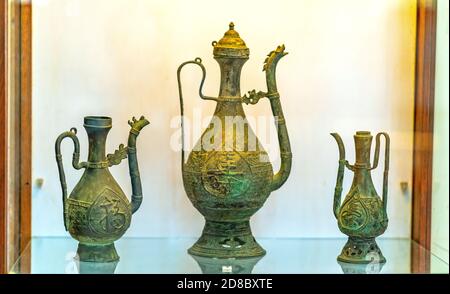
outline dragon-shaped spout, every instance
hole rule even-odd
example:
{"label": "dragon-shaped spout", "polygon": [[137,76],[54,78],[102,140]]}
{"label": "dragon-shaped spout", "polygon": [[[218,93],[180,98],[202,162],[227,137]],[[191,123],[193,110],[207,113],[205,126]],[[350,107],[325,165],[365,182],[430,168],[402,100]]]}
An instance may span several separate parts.
{"label": "dragon-shaped spout", "polygon": [[279,60],[284,56],[288,54],[285,50],[285,46],[283,45],[277,47],[274,51],[270,52],[264,63],[263,71],[265,71],[266,75],[267,92],[263,92],[261,91],[257,92],[254,90],[249,92],[248,95],[244,95],[243,100],[244,103],[256,104],[260,98],[267,97],[270,101],[272,112],[276,120],[276,124],[278,137],[281,161],[280,169],[274,176],[271,183],[271,191],[276,190],[282,186],[289,176],[292,164],[292,156],[289,138],[287,130],[286,123],[280,101],[280,96],[277,89],[276,78],[276,67]]}
{"label": "dragon-shaped spout", "polygon": [[131,209],[132,213],[136,212],[139,208],[142,202],[143,196],[142,192],[142,188],[138,164],[136,148],[136,140],[140,132],[143,128],[149,124],[149,121],[142,115],[138,121],[134,116],[128,123],[131,128],[129,134],[128,141],[128,145],[126,148],[122,143],[117,150],[113,154],[109,154],[108,157],[109,166],[116,165],[120,163],[122,159],[126,158],[128,155],[129,170],[131,181],[132,188],[131,205]]}
{"label": "dragon-shaped spout", "polygon": [[270,95],[278,94],[277,90],[276,79],[276,67],[279,60],[283,57],[288,54],[288,53],[284,51],[286,46],[282,45],[278,46],[275,50],[270,52],[264,62],[264,66],[262,70],[266,72],[266,82],[268,91],[267,96],[270,100]]}
{"label": "dragon-shaped spout", "polygon": [[149,121],[142,116],[138,121],[134,117],[128,123],[131,127],[129,134],[128,141],[128,151],[129,171],[131,179],[132,190],[131,205],[132,209],[132,213],[138,210],[142,202],[142,188],[137,158],[136,151],[136,139],[140,132],[145,126],[149,124]]}
{"label": "dragon-shaped spout", "polygon": [[275,117],[276,121],[281,161],[280,169],[274,176],[271,185],[272,190],[276,190],[282,186],[289,176],[292,164],[292,156],[289,138],[286,123],[280,101],[280,96],[277,89],[276,80],[276,67],[278,62],[283,56],[287,55],[284,45],[276,47],[278,48],[270,53],[265,61],[264,70],[266,74],[266,81],[268,92],[266,96],[269,98],[273,115]]}

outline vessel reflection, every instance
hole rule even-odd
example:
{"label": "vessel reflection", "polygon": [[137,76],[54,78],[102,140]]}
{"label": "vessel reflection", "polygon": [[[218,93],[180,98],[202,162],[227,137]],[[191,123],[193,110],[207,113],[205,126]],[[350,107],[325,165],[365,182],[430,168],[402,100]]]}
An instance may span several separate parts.
{"label": "vessel reflection", "polygon": [[349,263],[338,261],[337,260],[338,263],[341,267],[344,274],[376,274],[380,273],[385,263],[377,263],[377,262],[366,264],[361,264]]}
{"label": "vessel reflection", "polygon": [[262,256],[247,258],[228,258],[224,259],[218,258],[213,258],[190,255],[199,265],[203,274],[251,274],[255,265],[264,257]]}
{"label": "vessel reflection", "polygon": [[81,274],[114,274],[114,273],[119,262],[120,261],[106,262],[89,262],[79,261],[78,259],[74,259],[78,272],[76,273]]}

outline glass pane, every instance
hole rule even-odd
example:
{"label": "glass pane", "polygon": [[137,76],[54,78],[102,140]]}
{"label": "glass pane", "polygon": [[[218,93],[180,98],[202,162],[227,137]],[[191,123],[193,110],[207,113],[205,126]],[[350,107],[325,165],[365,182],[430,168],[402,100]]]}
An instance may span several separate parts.
{"label": "glass pane", "polygon": [[[388,213],[390,218],[385,237],[409,238],[411,229],[411,187],[412,163],[415,43],[415,1],[349,1],[344,4],[334,1],[285,1],[274,10],[260,1],[231,1],[226,5],[240,9],[217,14],[214,1],[170,1],[49,0],[37,1],[33,10],[33,139],[33,178],[45,184],[33,190],[33,235],[38,236],[67,236],[62,223],[62,205],[58,172],[52,149],[57,136],[73,127],[77,127],[81,148],[81,160],[87,160],[88,140],[83,125],[83,117],[89,115],[105,115],[113,118],[113,126],[105,146],[109,153],[125,142],[129,127],[126,122],[133,116],[145,115],[152,124],[141,133],[138,144],[140,171],[143,181],[144,200],[126,235],[136,237],[163,237],[198,236],[203,226],[202,217],[195,211],[185,194],[182,182],[178,141],[179,112],[176,73],[178,65],[197,56],[202,57],[207,73],[204,94],[212,96],[217,94],[220,78],[219,68],[213,57],[211,41],[220,39],[228,28],[230,18],[250,49],[250,58],[242,70],[242,94],[254,88],[265,90],[263,64],[266,54],[284,42],[289,54],[279,62],[278,85],[294,155],[291,175],[282,188],[274,192],[264,207],[252,219],[252,228],[258,237],[342,237],[331,210],[338,162],[338,148],[329,133],[335,131],[342,135],[350,163],[355,162],[353,135],[357,130],[386,131],[391,137]],[[197,68],[187,68],[183,71],[186,117],[191,122],[190,149],[204,130],[202,124],[214,111],[214,104],[196,97],[201,77]],[[276,131],[272,124],[270,106],[265,100],[257,104],[243,107],[254,130],[267,128],[266,140],[261,139],[277,171],[280,164]],[[69,194],[82,174],[71,167],[72,146],[64,142],[62,151]],[[127,169],[124,165],[109,169],[127,195],[132,190]],[[377,193],[381,193],[384,158],[381,154],[379,168],[372,173]],[[280,22],[262,22],[259,17],[263,14],[273,14]],[[344,177],[344,194],[348,192],[352,181],[352,172]],[[259,6],[260,13],[247,13]],[[266,124],[257,124],[261,118]]]}
{"label": "glass pane", "polygon": [[[432,250],[442,259],[448,263],[449,259],[449,153],[449,51],[449,1],[438,1],[437,18],[436,46],[435,105],[434,129],[433,176],[432,213],[432,223],[431,240]],[[430,266],[434,267],[433,262]]]}

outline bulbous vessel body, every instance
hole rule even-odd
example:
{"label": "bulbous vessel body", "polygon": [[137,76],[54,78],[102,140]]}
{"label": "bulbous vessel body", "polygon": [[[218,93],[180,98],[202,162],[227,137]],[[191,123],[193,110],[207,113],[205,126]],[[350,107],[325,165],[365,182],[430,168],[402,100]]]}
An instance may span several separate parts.
{"label": "bulbous vessel body", "polygon": [[[201,94],[206,72],[200,58],[183,63],[178,70],[178,78],[181,109],[183,118],[183,105],[180,75],[182,67],[187,64],[195,64],[201,67],[203,74],[199,92],[202,99],[216,101],[217,105],[210,125],[204,132],[186,161],[182,151],[182,171],[184,187],[189,199],[205,218],[206,222],[201,238],[188,250],[192,255],[223,258],[260,256],[265,254],[264,249],[257,243],[252,234],[249,222],[251,216],[260,209],[271,192],[277,189],[287,180],[291,166],[291,153],[288,135],[275,80],[275,70],[278,60],[285,55],[284,46],[280,46],[268,56],[265,67],[268,92],[251,91],[248,96],[241,96],[240,87],[240,75],[242,67],[249,57],[249,50],[231,23],[229,29],[219,42],[213,42],[214,50],[214,57],[221,67],[221,81],[219,97],[209,97]],[[273,114],[277,119],[277,128],[282,161],[280,170],[275,176],[267,154],[249,125],[243,109],[242,103],[256,104],[263,96],[270,99]]]}
{"label": "bulbous vessel body", "polygon": [[[61,134],[56,141],[55,149],[63,196],[64,224],[66,229],[74,239],[79,240],[78,253],[79,261],[92,262],[111,262],[119,259],[113,243],[123,235],[130,225],[132,215],[139,207],[142,201],[142,191],[136,155],[136,139],[141,129],[149,123],[143,116],[140,120],[129,121],[131,128],[127,147],[120,145],[118,150],[113,154],[105,155],[106,138],[112,126],[112,120],[108,117],[91,116],[84,118],[84,124],[89,140],[88,162],[79,162],[79,142],[74,128],[67,132]],[[72,138],[75,147],[72,164],[75,169],[85,168],[82,177],[68,197],[60,147],[62,140],[67,137]],[[118,184],[112,176],[108,168],[119,163],[128,156],[133,193],[130,202]]]}
{"label": "bulbous vessel body", "polygon": [[[341,253],[338,257],[338,261],[353,263],[384,263],[385,259],[381,251],[375,241],[376,237],[384,233],[388,225],[388,219],[386,210],[387,200],[387,186],[389,163],[389,146],[390,142],[388,134],[384,133],[379,133],[376,137],[376,146],[374,163],[371,167],[370,160],[370,151],[373,137],[370,132],[360,131],[354,135],[356,154],[356,161],[354,165],[350,165],[345,159],[345,151],[344,146],[340,137],[336,132],[331,135],[335,137],[339,147],[340,156],[338,176],[334,200],[334,213],[338,222],[338,226],[342,233],[346,234],[349,238]],[[380,137],[382,134],[386,140],[385,167],[383,185],[383,199],[378,195],[372,181],[371,175],[371,171],[377,167],[379,157]],[[341,199],[343,175],[345,166],[353,171],[354,175],[352,185],[342,204]]]}

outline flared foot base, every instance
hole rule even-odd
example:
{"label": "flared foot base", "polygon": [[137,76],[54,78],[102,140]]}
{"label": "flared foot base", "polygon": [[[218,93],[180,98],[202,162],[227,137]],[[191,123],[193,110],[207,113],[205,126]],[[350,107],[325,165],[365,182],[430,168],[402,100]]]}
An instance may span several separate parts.
{"label": "flared foot base", "polygon": [[257,243],[251,232],[249,221],[239,222],[219,222],[206,220],[206,223],[202,235],[196,243],[188,250],[189,254],[206,257],[227,258],[241,258],[261,256],[265,255],[266,251]]}
{"label": "flared foot base", "polygon": [[376,263],[385,263],[386,260],[376,242],[374,238],[363,239],[359,238],[352,238],[350,237],[342,250],[341,254],[338,256],[337,260],[342,262],[351,263],[361,264]]}
{"label": "flared foot base", "polygon": [[120,259],[115,248],[114,243],[103,245],[91,245],[79,243],[77,252],[78,258],[81,262],[95,262],[104,263],[117,261]]}

